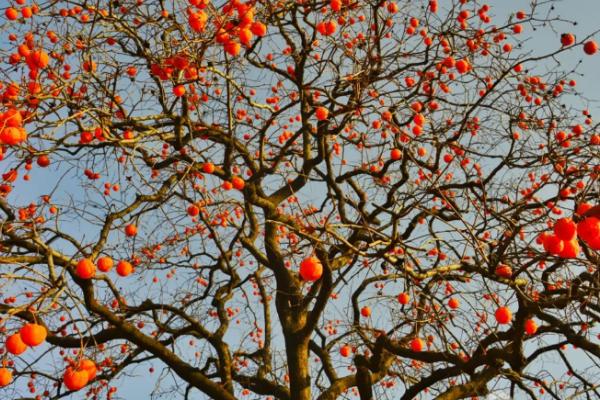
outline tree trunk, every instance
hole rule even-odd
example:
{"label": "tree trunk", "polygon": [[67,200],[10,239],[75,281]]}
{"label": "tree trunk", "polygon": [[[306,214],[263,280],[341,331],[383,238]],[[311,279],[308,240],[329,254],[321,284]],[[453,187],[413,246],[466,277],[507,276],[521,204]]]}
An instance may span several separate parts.
{"label": "tree trunk", "polygon": [[285,341],[288,364],[288,368],[290,383],[290,391],[291,397],[295,400],[311,400],[311,392],[308,359],[309,361],[308,338],[301,338],[296,335],[285,335]]}

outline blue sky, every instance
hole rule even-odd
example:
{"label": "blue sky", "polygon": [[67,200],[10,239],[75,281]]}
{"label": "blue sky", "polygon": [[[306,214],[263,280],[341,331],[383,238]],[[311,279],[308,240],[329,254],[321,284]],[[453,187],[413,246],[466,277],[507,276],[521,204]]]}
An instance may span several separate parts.
{"label": "blue sky", "polygon": [[[544,29],[533,32],[526,26],[522,37],[532,37],[525,44],[525,48],[533,50],[536,54],[554,50],[560,46],[559,38],[561,33],[568,32],[574,33],[578,39],[600,28],[600,0],[565,0],[563,1],[552,1],[543,6],[546,10],[551,6],[555,7],[553,15],[569,21],[577,22],[577,26],[569,22],[557,21]],[[564,70],[569,70],[576,66],[581,60],[583,63],[577,67],[582,76],[573,76],[577,81],[579,90],[591,100],[600,100],[600,56],[592,57],[586,56],[580,47],[578,47],[565,54],[559,59]],[[141,399],[147,397],[139,395],[153,388],[146,379],[146,368],[140,367],[137,371],[140,375],[127,378],[127,385],[119,388],[119,392],[125,399]],[[498,15],[494,20],[497,24],[503,23],[508,15],[520,9],[528,10],[530,2],[525,0],[492,0],[487,2],[491,7],[490,15]],[[591,364],[589,360],[582,352],[570,352],[573,363],[584,369]],[[600,115],[600,103],[591,101],[587,106],[593,115]],[[496,398],[509,398],[500,392],[495,394]],[[448,0],[439,0],[440,8],[444,7]],[[552,372],[552,365],[545,364],[544,366]],[[600,42],[600,35],[596,35],[596,40]],[[197,395],[196,399],[203,399],[202,395]],[[544,65],[538,65],[537,68],[544,68]]]}
{"label": "blue sky", "polygon": [[[577,21],[577,25],[559,21],[543,30],[533,33],[526,27],[523,37],[533,36],[532,40],[525,43],[526,47],[538,52],[543,52],[554,49],[560,46],[559,39],[560,34],[564,32],[573,32],[578,38],[600,28],[600,0],[565,0],[549,2],[545,7],[554,6],[556,9],[553,15],[572,21]],[[580,47],[570,51],[559,59],[566,71],[578,64],[581,59],[585,62],[577,68],[583,75],[574,77],[578,80],[578,87],[589,99],[600,98],[600,56],[592,57],[586,57]],[[120,398],[132,400],[149,398],[149,394],[154,388],[155,382],[148,379],[147,369],[151,365],[145,364],[127,371],[128,377],[117,381],[119,387],[116,398]],[[528,10],[530,1],[522,0],[492,0],[487,3],[492,7],[490,14],[499,16],[494,20],[499,24],[505,20],[504,16],[520,9]],[[43,191],[44,185],[53,182],[44,182],[43,173],[34,172],[31,177],[36,189],[35,193],[21,193],[22,197],[37,196]],[[599,103],[590,102],[588,106],[593,116],[600,113]],[[84,397],[82,391],[71,398],[80,399]],[[448,0],[440,0],[441,9]],[[167,386],[174,382],[167,378]],[[200,399],[205,397],[196,395],[194,398]],[[595,39],[600,42],[600,34]],[[545,68],[542,64],[536,68]],[[153,364],[160,371],[159,365]],[[582,358],[581,362],[586,363]]]}

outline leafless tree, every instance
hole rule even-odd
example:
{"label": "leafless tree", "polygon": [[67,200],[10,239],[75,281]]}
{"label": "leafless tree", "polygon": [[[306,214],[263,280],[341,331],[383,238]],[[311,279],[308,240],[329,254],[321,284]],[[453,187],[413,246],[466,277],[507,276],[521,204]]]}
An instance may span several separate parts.
{"label": "leafless tree", "polygon": [[[26,322],[45,327],[48,343],[17,356],[5,350],[2,362],[16,381],[0,390],[0,398],[60,399],[71,395],[62,375],[85,358],[94,361],[98,371],[82,390],[92,398],[114,398],[137,365],[158,381],[155,397],[243,399],[461,399],[503,390],[514,398],[599,398],[598,383],[599,256],[595,241],[573,239],[580,248],[574,257],[548,251],[545,239],[558,218],[571,218],[575,223],[600,216],[597,207],[600,135],[575,80],[578,71],[565,69],[559,60],[566,55],[586,60],[593,47],[592,37],[559,36],[571,23],[552,14],[552,1],[539,1],[504,20],[479,1],[375,1],[41,0],[36,3],[12,0],[3,3],[0,82],[3,104],[0,267],[2,339],[15,334]],[[529,48],[528,38],[551,34],[557,44],[548,53]],[[28,137],[6,136],[16,108]],[[314,270],[314,280],[298,274],[303,260]],[[98,268],[85,276],[85,258]],[[497,310],[512,312],[505,324]],[[114,260],[113,270],[99,263]]]}

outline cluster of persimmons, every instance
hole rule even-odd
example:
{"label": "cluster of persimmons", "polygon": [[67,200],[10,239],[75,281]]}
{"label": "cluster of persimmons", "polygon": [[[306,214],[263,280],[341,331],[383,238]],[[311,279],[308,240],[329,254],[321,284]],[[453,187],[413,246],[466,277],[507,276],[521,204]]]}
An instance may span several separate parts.
{"label": "cluster of persimmons", "polygon": [[[189,33],[200,35],[210,29],[216,33],[212,39],[225,58],[240,57],[243,49],[251,49],[258,39],[268,36],[267,18],[257,17],[254,2],[228,1],[216,14],[211,0],[188,0],[184,13]],[[550,256],[566,260],[580,257],[582,244],[591,249],[600,252],[600,216],[588,212],[594,208],[594,204],[584,203],[579,205],[573,216],[547,223],[552,232],[543,232],[537,238],[537,243]],[[162,82],[168,81],[174,83],[168,93],[179,102],[183,99],[208,101],[208,95],[198,94],[194,85],[189,82],[198,80],[200,75],[206,73],[206,68],[197,66],[188,54],[178,53],[164,58],[158,62],[148,63],[148,76]],[[32,117],[34,107],[29,110],[18,101],[20,94],[18,85],[7,85],[2,92],[3,110],[0,114],[0,156],[10,149],[31,151],[26,125]],[[42,90],[36,80],[41,72],[50,67],[50,56],[40,48],[31,35],[27,35],[8,58],[10,65],[22,65],[27,68],[30,94],[38,94]],[[93,282],[101,273],[108,274],[115,268],[117,275],[124,278],[136,273],[136,264],[128,259],[104,255],[97,257],[77,257],[74,272],[77,282]],[[5,349],[8,354],[17,356],[46,342],[48,335],[47,327],[33,318],[5,340]],[[343,11],[359,6],[349,0],[331,0],[324,3],[320,13],[325,16],[315,23],[316,37],[328,38],[338,33],[341,26],[347,23]],[[70,390],[80,390],[96,378],[98,368],[95,361],[82,356],[75,360],[69,360],[63,376],[64,385]],[[435,100],[427,102],[414,102],[410,107],[410,118],[406,124],[415,138],[421,137],[428,128],[427,111],[437,110],[440,105]],[[324,274],[323,264],[317,256],[312,254],[299,262],[297,275],[306,286],[318,285]],[[451,78],[468,74],[476,67],[467,57],[447,55],[438,63],[438,70],[447,72]],[[6,7],[4,15],[8,23],[34,18],[40,11],[37,6],[26,6],[24,0],[16,0],[17,6]],[[314,116],[318,124],[333,122],[337,116],[328,105],[313,100],[312,108],[303,111]],[[114,133],[98,128],[82,130],[78,140],[81,146],[103,142]],[[237,174],[230,174],[218,186],[224,193],[233,189],[243,193],[250,183]],[[493,312],[498,325],[510,325],[513,321],[512,311],[507,305],[498,305]],[[408,131],[403,131],[399,141],[385,153],[391,161],[402,161],[405,156],[399,142],[408,142]],[[574,128],[571,134],[560,130],[553,139],[562,147],[568,147],[571,139],[582,134],[584,128]],[[385,124],[397,124],[391,111],[383,111],[380,118],[368,124],[377,131]],[[427,339],[415,335],[407,343],[412,352],[421,352],[428,349]],[[4,361],[0,371],[0,388],[11,384],[13,377],[9,362]],[[223,174],[222,166],[206,160],[198,169],[198,174]],[[195,222],[203,210],[203,205],[198,202],[188,202],[184,209]],[[5,186],[1,192],[6,196],[17,177],[16,169],[3,174]],[[511,279],[513,272],[510,266],[501,263],[494,272],[500,278]],[[598,53],[598,44],[591,39],[582,44],[583,53],[590,56]],[[535,335],[538,330],[537,322],[532,318],[527,318],[524,323],[525,335]],[[576,44],[575,36],[569,32],[560,36],[560,46],[567,48]],[[422,21],[411,17],[407,22],[406,32],[415,36]],[[449,152],[440,157],[448,165],[455,160],[455,155],[464,155],[464,151],[454,144],[454,155]],[[138,235],[138,227],[133,223],[129,223],[122,229],[126,237],[132,239]],[[346,359],[357,351],[350,343],[339,346],[339,354]],[[392,16],[400,11],[397,2],[387,1],[384,9]],[[397,295],[398,303],[405,306],[411,302],[411,294],[404,291]],[[462,305],[457,297],[450,297],[445,304],[452,310],[458,310]],[[37,164],[41,167],[50,166],[50,156],[37,153]],[[94,73],[98,67],[94,61],[87,60],[81,64],[84,71]],[[464,27],[472,15],[464,9],[458,16],[458,23]],[[138,67],[131,65],[123,70],[132,79],[139,75]],[[488,8],[483,6],[478,13],[480,20],[489,22]],[[432,45],[434,39],[424,30],[420,33],[426,46]],[[429,12],[436,13],[439,7],[437,0],[430,0],[427,5]],[[134,141],[136,133],[128,129],[121,136],[126,141]],[[403,82],[408,89],[417,85],[416,78],[406,77]],[[360,308],[360,317],[371,318],[371,308],[365,306]],[[86,168],[84,174],[93,181],[101,176]],[[294,78],[296,73],[291,67],[279,74]],[[533,87],[543,85],[537,78],[530,78],[527,84]],[[419,147],[415,154],[423,158],[428,154],[424,147]],[[450,52],[450,44],[443,38],[442,52]],[[513,49],[509,43],[501,47],[503,53],[510,53]],[[113,96],[111,107],[116,108],[122,99]],[[600,144],[600,136],[593,135],[590,144]],[[521,93],[525,98],[529,96],[524,84],[520,84]],[[513,32],[518,35],[523,29],[522,25],[514,25]],[[517,12],[516,17],[519,21],[526,18],[525,12]],[[419,170],[419,183],[429,178]],[[61,77],[68,78],[70,68],[65,68]],[[429,86],[425,93],[432,98],[434,90]],[[23,209],[22,219],[34,213]],[[449,88],[440,82],[441,91],[449,92]],[[512,139],[520,140],[520,133],[513,133]],[[515,64],[514,71],[521,72],[523,67]],[[163,11],[160,17],[169,18],[169,12]],[[377,167],[372,166],[370,172],[377,174]],[[107,183],[105,194],[110,192],[111,185]],[[31,169],[31,160],[27,161],[26,169]],[[465,124],[477,125],[477,119]],[[181,159],[186,155],[184,150],[180,150]],[[555,95],[563,90],[554,88]],[[227,309],[230,316],[237,312]],[[470,45],[476,48],[474,41],[470,40]],[[35,99],[27,105],[35,106]],[[56,72],[49,75],[56,78]],[[54,53],[53,58],[61,58]]]}

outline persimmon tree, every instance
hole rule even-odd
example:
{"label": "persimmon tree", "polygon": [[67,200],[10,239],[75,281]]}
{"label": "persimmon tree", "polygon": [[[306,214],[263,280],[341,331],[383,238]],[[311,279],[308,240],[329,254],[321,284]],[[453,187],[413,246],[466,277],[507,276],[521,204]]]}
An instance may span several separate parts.
{"label": "persimmon tree", "polygon": [[[0,266],[2,365],[0,369],[0,398],[78,398],[118,398],[130,372],[142,370],[156,386],[154,397],[230,399],[460,399],[501,391],[515,398],[598,398],[600,251],[599,162],[600,137],[585,95],[576,87],[577,71],[559,62],[566,57],[588,61],[598,50],[591,30],[585,38],[569,33],[572,23],[553,13],[552,1],[537,1],[507,17],[494,18],[494,9],[480,1],[230,0],[10,0],[2,3],[0,143],[2,147]],[[544,34],[555,44],[548,52],[528,46],[529,39]]]}

